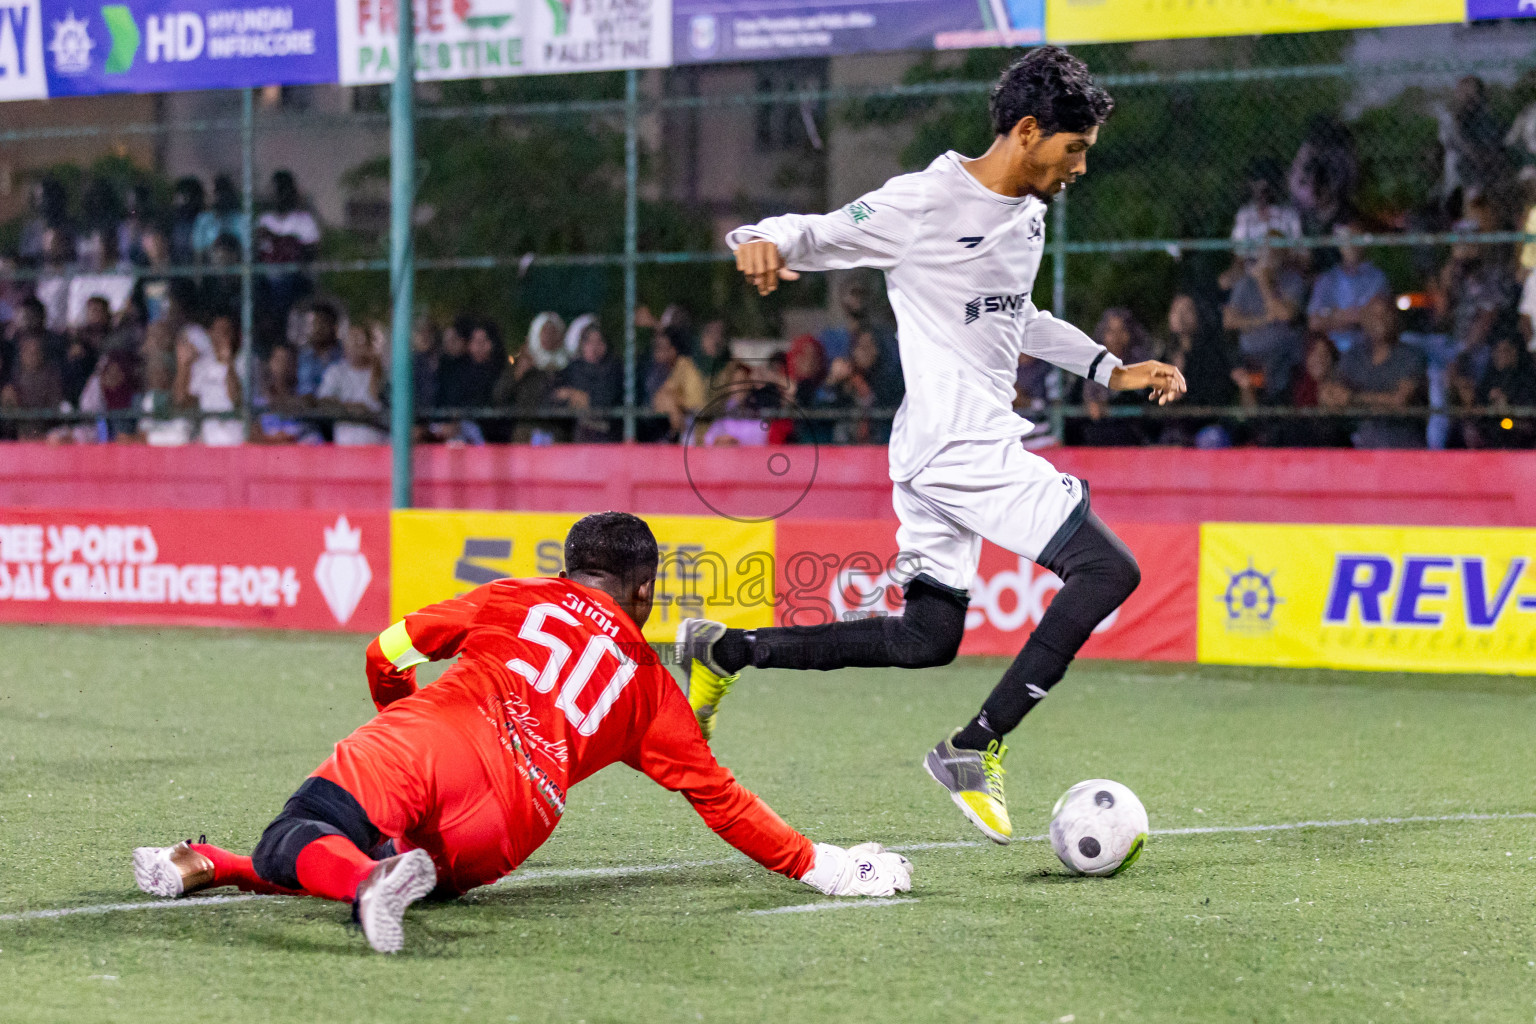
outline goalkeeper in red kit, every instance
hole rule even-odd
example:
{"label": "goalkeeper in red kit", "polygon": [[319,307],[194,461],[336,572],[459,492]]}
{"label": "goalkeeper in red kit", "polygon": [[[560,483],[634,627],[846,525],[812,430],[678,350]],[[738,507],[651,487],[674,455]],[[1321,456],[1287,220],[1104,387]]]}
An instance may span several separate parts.
{"label": "goalkeeper in red kit", "polygon": [[[846,849],[812,842],[793,829],[714,760],[685,695],[640,633],[651,612],[659,552],[647,523],[628,513],[608,512],[585,517],[573,526],[565,541],[565,572],[558,578],[501,580],[407,616],[371,642],[366,656],[369,685],[379,714],[342,741],[288,801],[248,858],[202,842],[139,848],[133,858],[136,881],[145,892],[169,898],[228,884],[253,892],[315,896],[353,903],[354,917],[375,950],[394,953],[403,946],[402,920],[408,904],[434,891],[450,897],[496,881],[513,870],[545,841],[559,822],[569,787],[620,760],[686,798],[714,831],[754,861],[827,894],[881,896],[910,889],[910,863],[872,843]],[[459,662],[425,690],[415,686],[414,666],[457,656]]]}

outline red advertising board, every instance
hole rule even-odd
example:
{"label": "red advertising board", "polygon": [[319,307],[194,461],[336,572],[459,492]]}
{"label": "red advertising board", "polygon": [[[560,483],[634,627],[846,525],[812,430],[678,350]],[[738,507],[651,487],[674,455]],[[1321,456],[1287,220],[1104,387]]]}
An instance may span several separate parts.
{"label": "red advertising board", "polygon": [[[861,612],[896,612],[902,607],[901,592],[889,576],[897,552],[894,521],[780,521],[777,526],[778,624],[816,625]],[[1116,523],[1112,527],[1134,552],[1142,569],[1143,583],[1124,605],[1102,624],[1082,651],[1083,657],[1135,660],[1195,661],[1199,529],[1196,525]],[[961,654],[1012,656],[1019,651],[1062,582],[1055,575],[1018,556],[986,542],[971,597]]]}
{"label": "red advertising board", "polygon": [[205,625],[377,632],[388,624],[389,558],[389,518],[384,512],[188,510],[60,510],[12,509],[0,511],[0,621],[46,623]]}

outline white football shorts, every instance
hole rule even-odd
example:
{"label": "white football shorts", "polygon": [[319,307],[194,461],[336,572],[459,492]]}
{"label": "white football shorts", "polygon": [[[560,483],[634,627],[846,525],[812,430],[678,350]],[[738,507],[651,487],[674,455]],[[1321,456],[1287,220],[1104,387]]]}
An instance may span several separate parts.
{"label": "white football shorts", "polygon": [[1038,563],[1049,560],[1070,537],[1089,511],[1087,483],[1061,472],[1043,458],[1025,449],[1018,438],[953,442],[945,447],[910,480],[893,485],[893,505],[898,518],[899,573],[903,582],[921,574],[954,591],[968,591],[976,573],[983,539]]}

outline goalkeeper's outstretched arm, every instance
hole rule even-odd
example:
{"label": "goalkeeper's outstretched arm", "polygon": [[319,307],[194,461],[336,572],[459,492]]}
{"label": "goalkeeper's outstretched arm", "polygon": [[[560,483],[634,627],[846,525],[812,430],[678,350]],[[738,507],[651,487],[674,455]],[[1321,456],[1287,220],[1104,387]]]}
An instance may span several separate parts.
{"label": "goalkeeper's outstretched arm", "polygon": [[883,896],[910,889],[911,864],[906,859],[871,842],[848,849],[811,841],[783,821],[765,802],[738,783],[727,769],[718,764],[702,736],[690,706],[675,685],[668,683],[659,709],[635,751],[624,761],[666,788],[682,793],[713,831],[737,849],[768,869],[805,883],[829,895]]}

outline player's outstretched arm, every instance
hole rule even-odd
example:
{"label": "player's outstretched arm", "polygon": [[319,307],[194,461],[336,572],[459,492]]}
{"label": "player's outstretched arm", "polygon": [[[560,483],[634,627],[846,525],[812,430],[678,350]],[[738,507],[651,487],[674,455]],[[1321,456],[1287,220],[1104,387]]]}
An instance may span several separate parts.
{"label": "player's outstretched arm", "polygon": [[863,268],[890,269],[904,257],[918,234],[926,204],[925,181],[918,175],[902,175],[842,209],[823,215],[786,214],[732,230],[725,239],[735,252],[738,269],[763,296],[775,290],[781,280],[796,280],[800,272]]}
{"label": "player's outstretched arm", "polygon": [[1110,374],[1110,387],[1118,391],[1150,389],[1149,400],[1155,401],[1160,405],[1166,405],[1181,398],[1187,391],[1187,385],[1180,369],[1169,364],[1153,360],[1117,367]]}
{"label": "player's outstretched arm", "polygon": [[460,597],[427,606],[390,626],[369,644],[366,655],[366,672],[371,695],[378,710],[416,692],[415,667],[424,662],[442,660],[457,655],[462,647],[470,625],[489,594],[485,586]]}
{"label": "player's outstretched arm", "polygon": [[662,705],[633,754],[625,761],[664,787],[683,794],[713,831],[741,852],[771,870],[800,881],[828,895],[886,896],[911,889],[911,864],[906,859],[872,842],[846,849],[809,840],[784,822],[767,804],[736,781],[729,771],[717,763],[702,735],[690,707],[674,683],[667,681]]}

